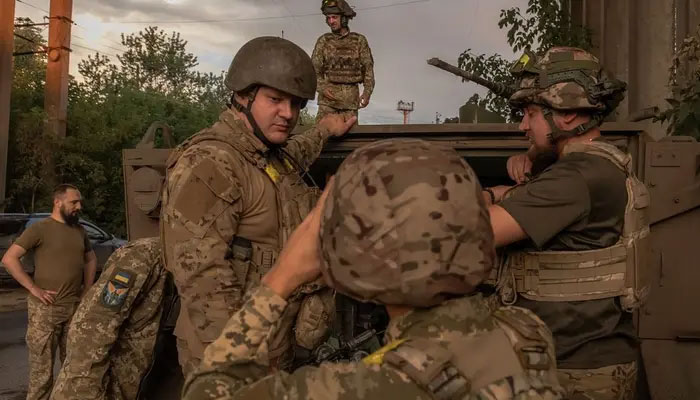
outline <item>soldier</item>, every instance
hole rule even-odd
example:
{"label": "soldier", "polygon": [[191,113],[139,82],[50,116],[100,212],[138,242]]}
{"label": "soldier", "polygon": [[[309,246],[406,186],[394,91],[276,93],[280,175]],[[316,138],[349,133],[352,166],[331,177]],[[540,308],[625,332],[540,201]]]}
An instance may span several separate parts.
{"label": "soldier", "polygon": [[[502,307],[473,292],[494,264],[495,254],[489,220],[476,175],[456,151],[420,140],[392,139],[379,141],[354,151],[343,163],[315,209],[293,234],[276,264],[240,311],[232,316],[220,337],[206,349],[203,363],[185,384],[184,399],[394,399],[560,399],[552,339],[544,323],[529,311],[515,307]],[[391,319],[386,332],[386,346],[359,362],[331,363],[268,375],[266,338],[273,332],[288,304],[285,299],[300,285],[322,274],[329,286],[356,299],[384,304]]]}
{"label": "soldier", "polygon": [[[77,187],[67,184],[60,184],[53,192],[53,209],[50,216],[28,227],[6,252],[1,260],[12,276],[29,291],[28,302],[28,321],[26,339],[29,356],[29,380],[27,400],[48,399],[53,385],[53,372],[57,348],[62,363],[65,357],[65,343],[69,322],[81,298],[93,283],[96,271],[96,256],[85,231],[79,222],[79,215],[82,208],[82,197]],[[35,269],[33,279],[23,270],[20,259],[30,250],[34,250],[34,261]]]}
{"label": "soldier", "polygon": [[[555,338],[560,381],[570,399],[627,400],[634,398],[638,351],[631,311],[638,306],[645,292],[642,281],[649,231],[647,212],[649,196],[645,186],[634,176],[630,157],[601,138],[599,125],[624,97],[625,84],[607,75],[594,56],[580,49],[555,46],[539,58],[527,53],[514,66],[511,72],[520,78],[519,90],[510,97],[511,106],[522,109],[524,116],[520,126],[532,143],[530,168],[534,169],[540,159],[553,160],[534,178],[514,188],[501,187],[489,188],[484,194],[493,204],[489,208],[497,247],[507,246],[501,268],[496,275],[498,292],[503,302],[531,309],[548,324]],[[509,169],[517,180],[523,180],[523,162],[525,155],[512,160]]]}
{"label": "soldier", "polygon": [[[51,395],[52,400],[130,400],[143,399],[141,387],[142,380],[153,364],[154,349],[160,326],[163,312],[169,309],[168,292],[169,278],[160,261],[161,248],[159,238],[144,238],[130,243],[114,252],[107,262],[101,277],[81,302],[71,322],[67,342],[67,355]],[[165,398],[177,398],[176,388]]]}
{"label": "soldier", "polygon": [[[353,18],[356,14],[345,0],[323,0],[321,9],[332,32],[324,34],[318,39],[312,54],[312,58],[318,79],[318,106],[317,121],[330,113],[341,113],[347,116],[357,116],[359,108],[367,107],[375,85],[374,74],[374,63],[369,45],[364,35],[349,31],[348,20]],[[360,82],[363,86],[362,96],[358,91]]]}
{"label": "soldier", "polygon": [[[224,83],[233,93],[230,108],[221,113],[218,122],[194,135],[178,147],[168,159],[161,215],[161,235],[165,268],[171,271],[181,300],[180,313],[175,330],[180,361],[185,376],[199,363],[205,347],[217,337],[228,319],[243,303],[244,295],[259,283],[260,278],[274,263],[279,250],[293,230],[312,208],[318,197],[318,189],[308,186],[302,177],[308,177],[308,169],[330,137],[343,135],[355,122],[354,118],[344,121],[340,115],[330,116],[311,129],[289,137],[306,102],[315,97],[316,77],[310,57],[294,43],[278,37],[259,37],[248,42],[235,54]],[[322,341],[327,330],[318,325],[325,322],[333,306],[327,302],[331,298],[327,292],[321,301],[304,301],[317,312],[303,313],[313,319],[296,328],[296,342],[310,348]],[[279,337],[270,341],[272,365],[278,369],[289,366],[292,347],[290,335],[297,308],[291,308]]]}

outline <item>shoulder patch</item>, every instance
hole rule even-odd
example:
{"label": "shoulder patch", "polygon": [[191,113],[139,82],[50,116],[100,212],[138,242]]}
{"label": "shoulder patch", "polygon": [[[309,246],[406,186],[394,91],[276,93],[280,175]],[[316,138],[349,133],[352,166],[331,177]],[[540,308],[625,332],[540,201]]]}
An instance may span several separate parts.
{"label": "shoulder patch", "polygon": [[104,286],[100,296],[101,304],[106,307],[116,311],[120,309],[126,300],[128,292],[132,286],[135,279],[135,274],[129,271],[117,267],[109,279]]}

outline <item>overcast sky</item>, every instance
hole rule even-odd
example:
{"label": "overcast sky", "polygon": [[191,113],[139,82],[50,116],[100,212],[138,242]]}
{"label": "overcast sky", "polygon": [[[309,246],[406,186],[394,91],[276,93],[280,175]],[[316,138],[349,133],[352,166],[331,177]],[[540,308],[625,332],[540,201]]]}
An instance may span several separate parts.
{"label": "overcast sky", "polygon": [[[368,39],[375,61],[376,87],[369,106],[360,112],[361,123],[402,123],[402,115],[395,109],[399,100],[415,102],[415,111],[410,115],[411,123],[432,123],[438,111],[444,117],[457,116],[458,108],[476,91],[485,92],[472,84],[464,84],[456,77],[426,64],[427,58],[438,57],[456,65],[458,55],[468,47],[477,53],[497,53],[515,59],[506,42],[505,33],[497,28],[500,9],[526,5],[526,0],[350,0],[358,15],[350,23],[350,29],[364,34]],[[78,75],[77,64],[84,56],[95,52],[87,47],[112,55],[120,54],[120,34],[136,32],[148,25],[156,25],[167,32],[178,31],[188,43],[188,50],[198,57],[201,71],[219,73],[227,67],[238,48],[252,38],[264,35],[282,35],[298,44],[311,54],[317,37],[329,30],[320,11],[320,0],[73,0],[73,19],[77,24],[72,31],[71,75]],[[37,8],[49,10],[49,0],[22,0],[16,4],[16,16],[26,16],[40,22],[45,13]]]}

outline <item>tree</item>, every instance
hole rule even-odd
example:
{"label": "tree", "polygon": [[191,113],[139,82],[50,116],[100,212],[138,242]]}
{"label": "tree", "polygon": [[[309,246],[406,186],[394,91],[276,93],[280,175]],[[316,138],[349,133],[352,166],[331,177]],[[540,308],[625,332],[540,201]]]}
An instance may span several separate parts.
{"label": "tree", "polygon": [[[135,146],[151,123],[158,120],[168,123],[173,129],[178,142],[213,123],[226,103],[228,93],[223,84],[223,74],[205,74],[195,70],[198,58],[186,51],[186,43],[177,33],[167,34],[154,26],[137,33],[122,36],[122,44],[127,50],[114,61],[98,53],[88,57],[79,63],[79,71],[83,78],[81,82],[70,79],[67,134],[64,140],[43,136],[43,98],[45,67],[45,55],[25,56],[16,59],[14,72],[11,123],[10,161],[7,209],[14,211],[45,211],[50,207],[52,186],[46,176],[56,176],[56,181],[75,183],[83,193],[87,217],[118,235],[125,235],[125,215],[121,150]],[[41,30],[31,28],[18,28],[17,32],[32,42],[17,39],[15,51],[42,50]],[[19,23],[32,22],[18,19]]]}
{"label": "tree", "polygon": [[[501,11],[498,26],[502,29],[507,29],[507,41],[514,53],[534,49],[538,54],[553,46],[572,46],[589,50],[592,46],[590,30],[582,26],[573,24],[568,13],[561,0],[528,0],[528,5],[524,13],[517,7]],[[515,85],[515,80],[509,72],[512,62],[507,60],[498,54],[487,56],[483,54],[474,54],[470,48],[461,53],[458,59],[458,66],[465,70],[479,75],[490,80]],[[496,113],[511,121],[517,120],[518,116],[512,113],[506,99],[501,98],[489,91],[483,98],[477,94],[473,95],[467,102],[476,104]]]}
{"label": "tree", "polygon": [[672,97],[667,100],[669,107],[655,120],[669,123],[668,134],[693,136],[700,141],[700,24],[695,32],[685,39],[673,58],[669,72],[669,86],[672,91]]}

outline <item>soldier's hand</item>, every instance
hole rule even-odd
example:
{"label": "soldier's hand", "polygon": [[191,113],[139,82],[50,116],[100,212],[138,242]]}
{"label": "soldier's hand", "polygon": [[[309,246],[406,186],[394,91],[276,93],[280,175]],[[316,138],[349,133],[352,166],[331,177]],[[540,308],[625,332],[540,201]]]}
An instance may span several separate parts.
{"label": "soldier's hand", "polygon": [[346,120],[344,114],[332,113],[323,117],[318,123],[319,127],[328,131],[330,135],[339,137],[342,136],[350,130],[353,125],[357,122],[357,117],[353,116]]}
{"label": "soldier's hand", "polygon": [[361,97],[360,98],[359,108],[364,108],[368,106],[370,98],[370,96],[363,93]]}
{"label": "soldier's hand", "polygon": [[332,101],[336,101],[338,100],[336,96],[334,96],[334,95],[330,89],[331,88],[326,88],[323,92],[324,97]]}
{"label": "soldier's hand", "polygon": [[44,304],[46,305],[53,304],[55,300],[56,291],[44,290],[35,285],[30,289],[30,293]]}
{"label": "soldier's hand", "polygon": [[320,276],[320,241],[319,236],[322,208],[333,182],[331,178],[316,206],[290,236],[273,268],[262,278],[262,282],[281,297],[287,299],[294,290],[305,283],[312,281]]}
{"label": "soldier's hand", "polygon": [[494,204],[498,203],[502,201],[505,195],[513,186],[500,185],[498,186],[490,187],[490,190],[493,192],[495,201]]}
{"label": "soldier's hand", "polygon": [[523,153],[525,154],[520,154],[509,157],[507,161],[507,168],[510,178],[518,184],[523,183],[528,179],[526,174],[531,173],[532,163],[527,153]]}

